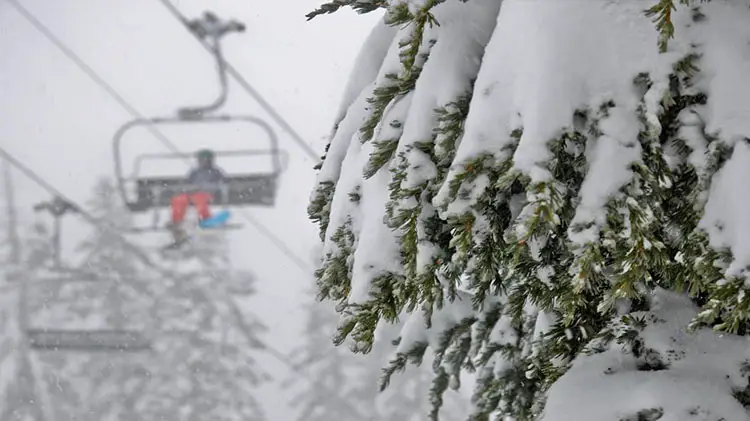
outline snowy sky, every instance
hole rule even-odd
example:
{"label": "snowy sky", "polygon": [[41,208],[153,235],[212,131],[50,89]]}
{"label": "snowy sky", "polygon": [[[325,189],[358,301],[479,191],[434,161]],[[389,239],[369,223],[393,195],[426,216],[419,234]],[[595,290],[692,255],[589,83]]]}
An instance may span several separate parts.
{"label": "snowy sky", "polygon": [[[0,2],[0,117],[0,140],[2,146],[74,201],[83,203],[89,196],[96,176],[113,174],[111,138],[117,128],[132,117],[6,3]],[[318,0],[265,1],[261,0],[181,0],[174,3],[188,17],[198,16],[208,6],[221,17],[232,17],[247,24],[246,33],[228,36],[223,43],[226,57],[307,142],[321,152],[357,51],[378,16],[358,16],[348,10],[306,22],[304,15],[319,4]],[[212,57],[174,20],[157,0],[25,0],[21,3],[142,113],[148,116],[169,114],[177,107],[212,101],[217,89]],[[305,291],[312,285],[310,275],[302,271],[250,226],[232,236],[234,265],[254,270],[260,280],[259,295],[251,310],[263,318],[272,329],[267,342],[285,352],[298,338],[302,314],[297,309]],[[282,146],[291,156],[289,168],[283,178],[278,203],[273,210],[246,209],[251,215],[265,224],[301,258],[310,260],[311,246],[317,242],[316,231],[307,219],[305,210],[312,185],[314,165],[275,123]],[[41,189],[16,172],[17,196],[22,222],[28,223],[37,217],[29,210],[34,203],[48,199]],[[291,419],[285,407],[288,396],[269,388],[260,396],[267,407],[269,419]],[[227,110],[266,116],[250,96],[232,85]],[[166,151],[159,142],[142,131],[134,134],[133,143],[161,152]],[[82,239],[84,226],[71,219],[65,226],[67,245]],[[133,238],[138,243],[152,247],[165,242],[164,236]],[[236,139],[212,139],[214,149],[237,147]],[[178,136],[186,130],[163,129],[164,134],[180,147]],[[287,376],[282,366],[270,359],[280,378]],[[187,151],[196,145],[184,144]]]}

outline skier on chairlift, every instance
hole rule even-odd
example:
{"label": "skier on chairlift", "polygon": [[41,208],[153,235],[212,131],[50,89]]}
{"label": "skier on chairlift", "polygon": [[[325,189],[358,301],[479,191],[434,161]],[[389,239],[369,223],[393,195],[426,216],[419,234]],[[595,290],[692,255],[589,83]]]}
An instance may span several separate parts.
{"label": "skier on chairlift", "polygon": [[186,234],[182,226],[190,202],[195,206],[200,222],[205,221],[211,218],[211,211],[209,206],[220,189],[225,177],[223,171],[214,165],[214,152],[206,149],[197,152],[196,156],[198,163],[198,167],[190,171],[186,181],[188,185],[183,192],[172,197],[171,202],[172,218],[169,226],[173,233],[176,244],[186,239]]}

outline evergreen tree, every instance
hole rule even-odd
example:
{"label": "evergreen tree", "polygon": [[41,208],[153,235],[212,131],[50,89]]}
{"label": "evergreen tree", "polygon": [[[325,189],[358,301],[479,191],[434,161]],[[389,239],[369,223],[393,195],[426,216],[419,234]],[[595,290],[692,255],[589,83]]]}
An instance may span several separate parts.
{"label": "evergreen tree", "polygon": [[[31,290],[28,305],[35,327],[72,328],[101,328],[139,330],[151,337],[154,350],[143,353],[78,353],[59,352],[19,353],[18,370],[30,373],[20,385],[29,387],[8,392],[9,412],[19,421],[30,411],[50,411],[57,420],[98,421],[103,419],[125,421],[152,419],[173,420],[264,420],[262,411],[251,391],[270,377],[254,364],[254,355],[264,348],[259,336],[266,327],[250,315],[241,313],[235,299],[254,294],[255,277],[251,273],[232,268],[226,253],[226,245],[220,235],[201,237],[185,260],[159,262],[161,267],[170,266],[167,271],[147,267],[128,250],[109,226],[126,229],[132,221],[109,180],[101,179],[95,187],[93,197],[87,204],[92,215],[102,222],[77,248],[85,257],[80,273],[72,272],[70,280],[84,273],[95,276],[93,281],[48,283]],[[40,269],[53,258],[41,224],[30,241],[28,279],[36,280],[44,273]]]}
{"label": "evergreen tree", "polygon": [[[68,420],[76,413],[77,395],[64,394],[50,395],[47,381],[50,380],[49,371],[45,371],[46,361],[42,361],[26,347],[22,327],[23,309],[26,305],[29,315],[38,311],[45,305],[38,300],[23,301],[21,282],[32,283],[35,279],[34,274],[42,268],[51,265],[54,256],[49,228],[40,222],[32,225],[30,232],[26,233],[22,246],[24,253],[21,257],[23,264],[14,271],[14,279],[10,279],[11,272],[2,273],[4,290],[3,301],[0,311],[0,349],[5,350],[0,361],[0,379],[4,379],[0,386],[0,419],[12,421],[48,421],[54,412],[58,420]],[[55,391],[71,391],[70,384],[59,371],[54,379]]]}
{"label": "evergreen tree", "polygon": [[29,231],[24,239],[24,257],[22,267],[26,270],[32,270],[44,267],[48,267],[53,265],[54,251],[54,247],[52,241],[52,236],[49,228],[45,223],[37,222],[31,226]]}
{"label": "evergreen tree", "polygon": [[[439,408],[446,388],[459,388],[461,371],[478,371],[470,420],[508,419],[585,420],[687,419],[750,419],[745,409],[747,376],[737,337],[713,335],[711,329],[744,335],[750,299],[747,293],[748,241],[745,179],[750,171],[750,119],[747,45],[750,41],[750,12],[745,1],[648,0],[571,2],[532,2],[517,0],[457,0],[397,1],[346,0],[329,2],[309,17],[349,5],[362,13],[383,8],[386,16],[380,26],[399,26],[394,36],[370,37],[358,61],[370,71],[355,70],[342,117],[335,125],[307,212],[319,224],[325,259],[316,274],[320,297],[336,302],[341,316],[336,344],[352,339],[358,352],[372,352],[378,327],[408,315],[387,374],[422,360],[429,349],[435,359],[430,401]],[[622,398],[639,387],[627,380],[648,375],[655,395],[648,402],[629,398],[580,405],[581,379],[597,375],[597,388]],[[662,370],[685,377],[695,392],[671,395]],[[694,364],[724,380],[719,388],[689,370]],[[722,350],[722,366],[704,358],[710,342]]]}
{"label": "evergreen tree", "polygon": [[[98,321],[96,328],[140,331],[146,334],[151,333],[153,311],[160,288],[155,281],[158,277],[124,246],[119,235],[133,225],[132,217],[122,202],[112,181],[107,178],[100,178],[95,185],[91,197],[87,202],[87,210],[102,224],[91,228],[90,235],[78,245],[77,250],[85,256],[79,267],[97,277],[95,282],[76,285],[69,295],[70,299],[64,303],[67,312],[76,311],[83,316],[97,315]],[[154,362],[152,354],[126,352],[119,354],[92,354],[79,357],[68,355],[63,356],[69,365],[78,359],[77,380],[79,393],[85,397],[79,416],[94,420],[107,418],[126,421],[142,419],[134,403],[144,398],[144,386]]]}
{"label": "evergreen tree", "polygon": [[144,418],[171,421],[214,419],[224,421],[258,421],[266,419],[261,406],[253,396],[253,391],[272,378],[255,363],[255,356],[265,348],[260,336],[266,329],[263,323],[252,315],[240,310],[236,300],[254,293],[255,276],[251,273],[234,269],[229,262],[226,241],[220,232],[210,234],[204,233],[184,248],[181,258],[162,262],[174,273],[172,279],[164,279],[155,308],[155,321],[162,336],[155,345],[158,359],[149,373],[150,380],[145,386],[144,397],[135,405]]}
{"label": "evergreen tree", "polygon": [[[258,336],[265,328],[262,323],[239,310],[234,299],[254,293],[255,278],[252,274],[231,268],[226,243],[220,234],[199,236],[177,259],[158,262],[166,274],[142,266],[110,231],[96,228],[92,236],[78,248],[88,254],[86,268],[118,280],[117,290],[100,293],[113,317],[107,322],[111,326],[135,325],[151,333],[153,350],[145,356],[132,356],[120,362],[101,360],[97,370],[100,374],[90,391],[99,419],[108,416],[123,420],[156,419],[180,421],[209,419],[250,421],[264,419],[261,407],[252,396],[252,390],[269,379],[268,375],[254,364],[254,355],[264,347]],[[95,191],[95,197],[89,205],[95,215],[110,226],[125,228],[130,222],[129,213],[119,201],[109,181],[102,181]],[[152,298],[144,301],[144,295]]]}
{"label": "evergreen tree", "polygon": [[[333,419],[344,419],[354,421],[421,421],[430,408],[427,392],[431,386],[432,377],[428,368],[430,360],[422,367],[406,367],[406,372],[393,380],[381,394],[381,383],[384,374],[383,369],[392,356],[391,341],[397,340],[401,325],[380,326],[379,337],[371,353],[365,356],[353,354],[342,347],[334,347],[330,339],[336,330],[337,320],[335,309],[328,303],[314,301],[306,304],[305,344],[295,351],[296,366],[308,374],[310,381],[292,400],[292,406],[300,409],[298,419],[327,421]],[[454,394],[443,410],[448,419],[458,419],[466,405],[461,397]]]}
{"label": "evergreen tree", "polygon": [[[378,420],[374,404],[377,387],[376,378],[368,377],[364,359],[352,354],[345,349],[333,346],[330,340],[336,329],[337,317],[334,308],[327,302],[312,301],[305,304],[306,314],[304,329],[304,342],[292,355],[296,367],[307,374],[302,391],[296,394],[290,402],[292,407],[298,409],[298,421],[309,421],[348,420],[352,421]],[[297,372],[292,374],[295,381],[299,380]]]}
{"label": "evergreen tree", "polygon": [[[24,280],[29,283],[28,299],[25,304],[28,311],[30,327],[60,329],[143,329],[147,324],[146,316],[153,302],[146,271],[132,255],[122,248],[121,243],[111,231],[98,227],[93,227],[91,236],[80,245],[79,250],[87,256],[81,268],[75,269],[62,262],[68,269],[62,272],[47,269],[55,264],[51,235],[44,224],[36,224],[27,239]],[[58,420],[138,419],[137,414],[125,404],[143,391],[129,386],[149,364],[148,357],[126,353],[95,353],[38,351],[26,353],[34,368],[31,380],[37,384],[37,402]],[[101,178],[95,186],[93,198],[88,202],[92,214],[104,224],[113,224],[124,229],[129,223],[129,214],[124,212],[114,188],[109,180]]]}

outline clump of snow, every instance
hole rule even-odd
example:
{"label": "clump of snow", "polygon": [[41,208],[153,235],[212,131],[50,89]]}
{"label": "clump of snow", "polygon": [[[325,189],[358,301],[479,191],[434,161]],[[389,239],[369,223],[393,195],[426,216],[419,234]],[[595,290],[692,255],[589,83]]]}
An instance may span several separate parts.
{"label": "clump of snow", "polygon": [[[368,102],[377,88],[394,84],[387,76],[399,73],[402,67],[399,56],[400,44],[406,35],[400,30],[392,39],[385,36],[371,38],[372,42],[379,45],[390,40],[390,44],[377,72],[375,80],[360,92],[358,99],[353,103],[332,139],[328,155],[318,175],[318,184],[328,181],[337,182],[335,192],[331,202],[330,220],[325,237],[324,253],[332,252],[336,247],[330,238],[346,221],[351,220],[353,225],[352,231],[357,233],[359,229],[358,207],[351,200],[349,196],[361,182],[362,174],[368,159],[371,146],[362,147],[362,134],[359,130],[362,125],[374,112],[373,106]],[[378,60],[370,60],[373,66],[378,64]],[[383,117],[387,118],[388,110]]]}
{"label": "clump of snow", "polygon": [[709,93],[706,116],[707,132],[717,135],[732,144],[750,137],[750,86],[747,82],[750,71],[750,24],[750,8],[745,0],[728,0],[702,5],[701,9],[706,17],[704,21],[683,29],[686,40],[696,42],[703,54],[700,64],[702,78],[698,85]]}
{"label": "clump of snow", "polygon": [[726,272],[728,276],[739,276],[746,273],[746,269],[750,264],[750,202],[750,187],[747,182],[750,178],[750,146],[744,142],[736,145],[732,156],[714,176],[705,211],[700,227],[710,233],[711,246],[715,248],[730,247],[734,258],[732,263]]}
{"label": "clump of snow", "polygon": [[[395,155],[402,155],[408,162],[409,166],[401,185],[402,189],[413,189],[437,177],[437,169],[430,156],[417,147],[417,143],[435,142],[434,130],[438,123],[436,109],[447,105],[470,91],[472,81],[479,68],[485,45],[492,33],[500,3],[493,0],[478,0],[467,4],[452,2],[441,3],[431,10],[439,25],[428,27],[424,36],[423,49],[429,45],[429,58],[422,69],[414,90],[414,94]],[[434,207],[425,202],[423,193],[418,202],[415,198],[396,199],[395,212],[422,206],[417,219],[417,273],[422,274],[432,266],[439,250],[434,244],[423,240],[426,236],[423,222],[434,214]],[[392,161],[391,168],[401,162],[400,157]]]}
{"label": "clump of snow", "polygon": [[[395,233],[390,229],[382,217],[386,212],[386,204],[388,200],[388,186],[390,174],[385,166],[371,177],[362,181],[360,207],[362,214],[362,224],[358,232],[359,244],[355,252],[352,270],[352,285],[349,303],[362,303],[368,301],[372,281],[378,277],[387,273],[400,273],[404,270],[401,265],[399,243]],[[385,112],[381,123],[376,128],[375,138],[362,146],[360,154],[364,162],[375,150],[377,141],[388,141],[401,138],[403,124],[392,124],[392,122],[404,122],[414,94],[410,92],[404,96],[394,100]],[[361,173],[365,169],[360,167]]]}
{"label": "clump of snow", "polygon": [[410,314],[405,315],[406,321],[405,321],[401,331],[401,340],[394,353],[407,353],[417,345],[423,343],[429,343],[430,338],[428,334],[423,315],[419,312],[415,312]]}
{"label": "clump of snow", "polygon": [[[332,141],[329,151],[329,157],[325,160],[319,176],[319,181],[337,181],[330,178],[340,171],[344,176],[339,179],[330,205],[330,219],[325,236],[324,255],[330,252],[336,247],[331,239],[338,228],[346,222],[348,218],[355,219],[356,205],[351,202],[349,195],[360,182],[359,174],[368,158],[360,153],[362,147],[357,130],[369,114],[367,107],[367,99],[371,93],[371,89],[365,89],[360,95],[340,125],[338,130]],[[327,168],[328,159],[333,160]]]}
{"label": "clump of snow", "polygon": [[[365,88],[375,80],[389,50],[398,31],[397,27],[386,24],[385,17],[375,24],[363,45],[354,62],[350,77],[344,90],[337,115],[336,121],[340,121],[347,113],[356,99]],[[359,109],[359,107],[354,107],[354,109]]]}
{"label": "clump of snow", "polygon": [[[485,46],[494,29],[500,2],[492,0],[477,0],[467,4],[456,2],[444,2],[433,8],[435,19],[439,22],[439,26],[430,28],[425,37],[426,43],[433,39],[435,44],[431,49],[429,58],[423,68],[415,87],[415,96],[405,124],[403,135],[397,153],[406,150],[406,146],[432,139],[432,132],[437,123],[437,116],[434,110],[455,100],[470,89],[471,79],[475,77],[478,71]],[[406,155],[411,165],[403,188],[412,188],[435,176],[435,167],[426,154],[414,149]]]}
{"label": "clump of snow", "polygon": [[[653,349],[652,362],[656,355],[666,367],[661,370],[644,370],[642,361],[627,353],[614,343],[605,352],[577,358],[569,371],[558,380],[550,389],[542,421],[587,421],[652,419],[662,421],[715,420],[739,421],[750,420],[750,415],[740,402],[732,396],[735,391],[744,390],[748,385],[748,374],[744,366],[750,357],[750,342],[747,338],[720,335],[709,329],[701,329],[694,333],[688,332],[686,327],[698,311],[685,296],[658,289],[653,298],[651,311],[645,314],[634,313],[633,316],[643,316],[652,321],[642,333],[644,349]],[[657,418],[637,418],[638,413],[645,414],[649,412],[664,414]]]}
{"label": "clump of snow", "polygon": [[[589,140],[589,169],[580,196],[581,202],[573,223],[595,223],[589,230],[570,234],[572,241],[582,243],[594,241],[606,217],[603,206],[630,178],[629,164],[639,160],[637,109],[640,99],[633,83],[636,74],[648,74],[654,85],[644,98],[649,130],[659,129],[655,117],[675,62],[692,52],[696,44],[703,56],[698,64],[702,71],[696,86],[708,94],[708,103],[703,112],[707,131],[717,133],[730,143],[750,136],[750,94],[746,78],[750,71],[750,56],[747,46],[750,41],[750,11],[737,0],[701,5],[706,21],[693,23],[690,8],[677,8],[672,17],[680,36],[670,42],[670,51],[659,55],[652,21],[642,13],[652,3],[647,0],[608,2],[561,2],[545,3],[505,0],[498,18],[498,25],[487,47],[462,141],[457,151],[455,164],[434,203],[445,203],[449,181],[464,169],[461,163],[487,152],[493,152],[499,160],[508,156],[506,148],[512,140],[509,135],[519,121],[525,131],[513,156],[514,168],[531,177],[533,181],[545,181],[550,175],[539,166],[550,157],[546,143],[573,125],[574,111],[582,109],[595,110],[607,100],[616,104],[599,124],[603,137]],[[469,200],[454,200],[447,215],[465,213],[487,185],[477,182],[470,186]],[[703,151],[698,150],[690,159],[698,164]],[[690,146],[701,146],[691,141]]]}
{"label": "clump of snow", "polygon": [[699,174],[707,167],[707,158],[705,152],[707,147],[707,143],[703,133],[703,124],[702,120],[695,110],[689,110],[685,109],[680,113],[679,118],[681,125],[677,135],[680,139],[684,140],[686,144],[692,151],[688,158],[688,163],[694,167]]}
{"label": "clump of snow", "polygon": [[589,158],[590,168],[581,186],[579,196],[581,200],[571,225],[594,222],[588,229],[579,231],[569,230],[569,238],[572,242],[583,244],[596,241],[599,233],[597,229],[606,223],[606,216],[604,209],[608,199],[632,178],[632,172],[629,167],[630,163],[640,161],[641,149],[637,139],[639,124],[634,113],[634,108],[626,109],[617,106],[609,110],[610,117],[603,120],[600,124],[602,135],[593,143]]}
{"label": "clump of snow", "polygon": [[[523,135],[513,157],[514,167],[532,178],[532,182],[547,180],[550,174],[539,166],[550,157],[546,143],[562,134],[563,129],[572,127],[575,110],[598,109],[603,102],[612,100],[626,111],[633,112],[638,103],[632,84],[634,76],[643,72],[652,74],[652,79],[661,80],[670,72],[672,63],[683,56],[688,47],[676,42],[673,52],[659,55],[655,42],[653,23],[643,15],[643,10],[651,4],[647,1],[611,2],[556,2],[546,3],[505,0],[498,16],[497,27],[487,47],[482,68],[479,73],[464,136],[456,155],[456,163],[464,162],[487,152],[492,152],[501,160],[509,153],[503,149],[512,143],[510,132],[520,125],[524,128]],[[631,124],[633,117],[627,116],[625,121],[610,123],[614,133],[608,133],[613,142],[628,143],[635,141]],[[448,181],[463,169],[457,165],[448,176]],[[604,195],[609,190],[600,189]]]}
{"label": "clump of snow", "polygon": [[[386,210],[385,206],[388,200],[388,192],[386,187],[390,179],[388,172],[381,170],[369,179],[363,182],[361,208],[363,212],[363,220],[359,237],[359,244],[354,254],[354,261],[352,271],[352,286],[349,299],[349,303],[362,303],[370,300],[369,294],[372,281],[381,275],[388,273],[400,273],[404,271],[401,264],[399,244],[396,235],[386,224],[382,217]],[[372,142],[365,145],[372,146]]]}
{"label": "clump of snow", "polygon": [[340,174],[342,163],[350,141],[354,138],[358,129],[371,113],[366,100],[371,95],[377,81],[382,81],[384,69],[383,65],[387,55],[391,56],[388,69],[398,69],[398,63],[393,63],[394,40],[396,33],[395,29],[381,21],[373,29],[366,41],[354,64],[352,74],[347,84],[336,119],[338,125],[331,139],[330,147],[317,179],[318,183],[330,181],[337,181]]}

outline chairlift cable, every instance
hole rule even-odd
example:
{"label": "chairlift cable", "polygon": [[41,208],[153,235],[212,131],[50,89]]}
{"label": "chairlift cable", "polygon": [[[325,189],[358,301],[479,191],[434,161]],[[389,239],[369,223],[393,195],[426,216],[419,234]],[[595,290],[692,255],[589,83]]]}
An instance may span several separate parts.
{"label": "chairlift cable", "polygon": [[[73,51],[45,25],[40,21],[27,9],[16,0],[5,0],[10,4],[31,24],[47,38],[51,42],[66,56],[72,61],[93,81],[102,89],[108,93],[122,107],[129,113],[135,117],[147,119],[112,86],[107,82],[78,55]],[[179,149],[162,133],[152,125],[147,126],[151,132],[156,137],[175,153],[180,153]]]}
{"label": "chairlift cable", "polygon": [[246,221],[267,238],[301,270],[308,273],[312,271],[312,268],[301,258],[294,253],[287,244],[256,219],[251,217],[247,212],[237,212],[246,219]]}
{"label": "chairlift cable", "polygon": [[[91,79],[114,99],[129,113],[136,118],[147,119],[114,88],[108,83],[79,56],[69,48],[64,43],[30,12],[15,0],[7,0],[19,13],[47,38],[84,72]],[[298,256],[279,238],[261,224],[258,220],[243,211],[241,215],[263,235],[267,237],[278,249],[302,271],[308,272],[312,269]],[[185,154],[173,144],[164,134],[153,125],[147,125],[149,131],[175,154]],[[43,181],[37,177],[37,181]]]}
{"label": "chairlift cable", "polygon": [[[219,58],[227,71],[241,87],[257,101],[271,116],[282,128],[290,134],[295,142],[303,151],[310,158],[315,161],[320,160],[320,155],[309,145],[302,138],[281,115],[277,112],[273,106],[266,101],[263,97],[244,77],[234,66],[223,57]],[[210,44],[190,30],[188,21],[182,13],[168,0],[159,0],[168,10],[207,51],[212,52]]]}
{"label": "chairlift cable", "polygon": [[145,253],[138,247],[128,242],[117,228],[103,222],[97,218],[60,192],[61,191],[47,182],[27,166],[13,156],[9,152],[0,146],[0,155],[13,166],[45,190],[52,195],[60,198],[72,205],[83,218],[92,225],[114,233],[124,246],[132,252],[146,265],[155,269],[160,272],[164,271],[160,267],[151,261]]}

